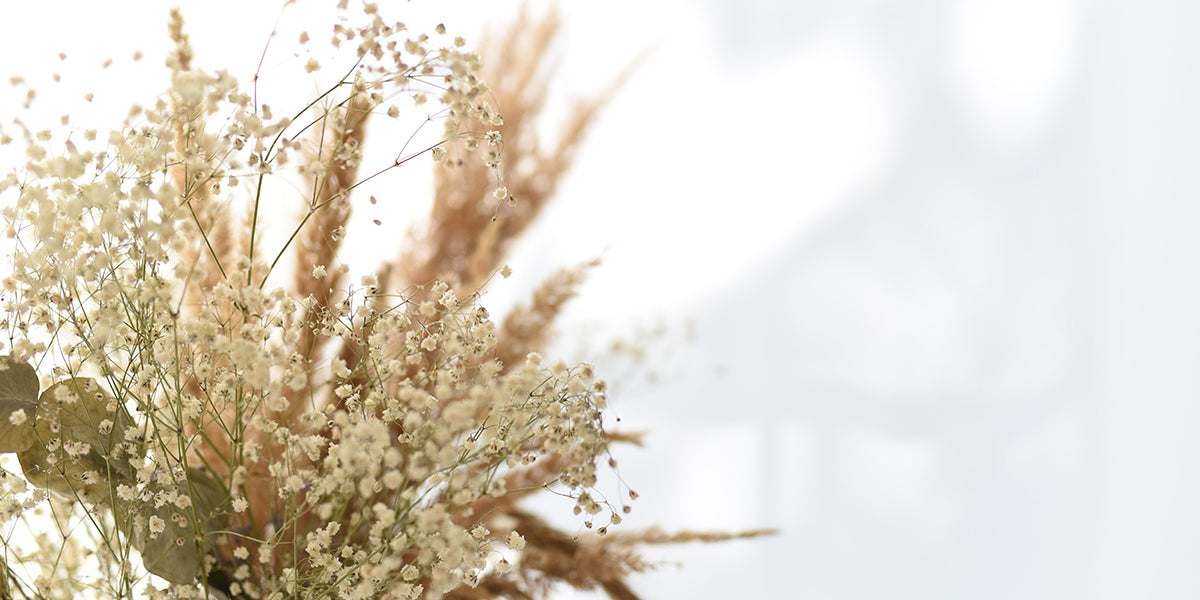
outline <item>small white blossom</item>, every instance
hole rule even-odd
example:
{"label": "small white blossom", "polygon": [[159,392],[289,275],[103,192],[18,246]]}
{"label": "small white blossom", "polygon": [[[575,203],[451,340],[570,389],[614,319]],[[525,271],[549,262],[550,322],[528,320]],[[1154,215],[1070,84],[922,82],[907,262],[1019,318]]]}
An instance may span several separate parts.
{"label": "small white blossom", "polygon": [[341,357],[334,357],[331,361],[330,366],[332,374],[336,377],[341,378],[346,378],[350,376],[351,372],[346,363]]}
{"label": "small white blossom", "polygon": [[[263,597],[409,598],[439,595],[495,572],[514,570],[526,543],[499,506],[496,519],[469,511],[509,491],[503,472],[555,453],[565,461],[554,477],[582,514],[601,510],[594,487],[608,445],[601,420],[605,385],[589,367],[571,367],[524,352],[543,345],[498,338],[512,334],[481,307],[483,290],[471,288],[493,268],[453,242],[443,251],[419,239],[411,249],[416,269],[363,276],[357,286],[340,248],[364,180],[360,115],[402,113],[394,99],[407,94],[446,127],[430,154],[449,181],[477,182],[485,191],[450,200],[474,236],[501,202],[516,203],[497,171],[506,164],[505,139],[522,140],[530,130],[487,131],[503,122],[488,102],[496,98],[478,76],[481,60],[461,38],[434,38],[373,17],[380,8],[371,0],[360,7],[371,19],[335,23],[331,44],[357,54],[359,68],[301,113],[281,118],[229,74],[196,66],[179,13],[172,13],[171,90],[161,98],[129,110],[124,127],[71,135],[72,118],[62,117],[58,130],[25,130],[28,164],[21,174],[0,175],[0,191],[15,196],[0,211],[12,248],[13,273],[0,281],[11,337],[6,353],[38,363],[41,380],[27,385],[32,394],[75,376],[84,384],[60,386],[43,410],[10,402],[8,421],[25,435],[38,423],[38,463],[50,476],[0,484],[0,521],[47,499],[48,490],[23,485],[75,486],[84,511],[111,511],[91,523],[128,524],[128,543],[146,559],[139,568],[168,580],[195,582],[192,546],[235,561],[229,595]],[[285,171],[313,185],[310,209],[283,248],[255,245],[262,223],[242,218],[227,189]],[[342,58],[302,48],[293,54],[296,71],[343,63]],[[288,290],[266,288],[280,258],[300,275]],[[273,183],[244,190],[269,213],[279,213]],[[51,576],[37,579],[40,596],[64,595]],[[255,540],[255,574],[250,574],[248,540]],[[494,272],[507,279],[513,272],[506,264]],[[473,518],[503,529],[495,534]],[[400,147],[396,167],[411,151]]]}
{"label": "small white blossom", "polygon": [[151,515],[148,521],[148,527],[150,532],[150,536],[152,539],[156,537],[165,530],[166,524],[162,518],[156,515]]}

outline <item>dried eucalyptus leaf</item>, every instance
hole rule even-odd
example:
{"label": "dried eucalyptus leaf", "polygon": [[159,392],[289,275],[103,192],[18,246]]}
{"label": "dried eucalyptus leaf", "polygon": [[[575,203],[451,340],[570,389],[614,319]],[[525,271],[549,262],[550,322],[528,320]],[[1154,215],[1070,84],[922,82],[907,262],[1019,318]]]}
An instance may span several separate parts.
{"label": "dried eucalyptus leaf", "polygon": [[[0,453],[11,452],[20,452],[27,449],[34,444],[35,439],[34,424],[38,406],[37,402],[39,386],[38,378],[33,368],[25,363],[6,356],[0,358]],[[15,424],[11,418],[19,409],[24,411],[25,419]]]}
{"label": "dried eucalyptus leaf", "polygon": [[42,407],[56,402],[60,407],[59,422],[64,429],[69,429],[73,438],[86,443],[106,454],[112,447],[124,440],[124,430],[129,426],[129,420],[123,408],[92,378],[71,378],[59,382],[47,389],[40,397]]}
{"label": "dried eucalyptus leaf", "polygon": [[131,480],[132,469],[127,460],[120,458],[111,459],[114,446],[122,441],[130,419],[112,397],[91,378],[73,378],[56,383],[40,395],[38,417],[33,429],[35,442],[17,455],[27,480],[35,486],[53,490],[94,503],[104,503],[111,498],[110,490],[117,484]]}
{"label": "dried eucalyptus leaf", "polygon": [[[117,484],[135,485],[132,468],[124,455],[114,458],[132,421],[124,408],[95,381],[89,378],[72,378],[60,382],[43,392],[35,405],[38,409],[36,422],[30,428],[33,442],[17,454],[28,482],[36,486],[57,491],[96,505],[111,504],[120,527],[141,553],[147,570],[173,583],[188,584],[203,574],[204,558],[211,548],[208,534],[228,528],[231,498],[220,482],[202,470],[189,468],[186,481],[179,483],[179,493],[191,499],[190,505],[182,509],[175,503],[161,500],[170,487],[155,482],[146,487],[138,500],[118,500],[115,491]],[[152,537],[150,532],[133,524],[161,520],[162,530]],[[0,372],[0,411],[4,406],[4,379]]]}
{"label": "dried eucalyptus leaf", "polygon": [[[135,546],[141,552],[144,564],[148,571],[173,583],[182,584],[191,583],[203,574],[204,558],[211,549],[210,534],[228,528],[231,498],[220,482],[206,472],[189,467],[187,481],[180,482],[180,493],[191,496],[191,508],[181,509],[169,502],[157,507],[152,503],[122,503],[128,514],[142,514],[148,518],[157,517],[165,522],[165,530],[151,538],[148,531],[134,531],[131,537]],[[156,493],[165,489],[155,484],[151,489]],[[125,528],[132,520],[123,518]]]}

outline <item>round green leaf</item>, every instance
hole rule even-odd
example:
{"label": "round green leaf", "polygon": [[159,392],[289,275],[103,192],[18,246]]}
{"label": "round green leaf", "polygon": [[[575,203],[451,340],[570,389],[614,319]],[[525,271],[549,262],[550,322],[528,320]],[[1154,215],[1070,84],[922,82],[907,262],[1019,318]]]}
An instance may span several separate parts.
{"label": "round green leaf", "polygon": [[[122,502],[121,506],[126,518],[121,521],[127,532],[132,520],[128,516],[140,513],[148,518],[156,516],[164,521],[166,529],[151,539],[149,532],[136,530],[132,537],[134,545],[141,552],[144,565],[148,571],[173,583],[182,584],[191,583],[203,574],[204,558],[211,549],[210,534],[228,528],[231,499],[227,491],[218,480],[205,472],[195,468],[188,468],[187,481],[179,482],[180,492],[191,497],[192,506],[183,510],[170,502],[156,508],[153,503]],[[150,488],[156,491],[161,490],[161,486],[155,484]],[[181,515],[184,519],[182,525],[174,515]]]}
{"label": "round green leaf", "polygon": [[[116,484],[131,480],[132,469],[126,459],[108,460],[115,445],[121,441],[129,421],[123,409],[91,378],[70,378],[55,384],[40,395],[38,417],[33,428],[34,443],[17,454],[27,480],[33,485],[96,503],[105,503],[111,496],[110,491]],[[69,444],[87,444],[86,452],[72,454],[66,450]]]}
{"label": "round green leaf", "polygon": [[[18,452],[28,449],[35,442],[34,425],[38,407],[37,402],[39,386],[38,378],[33,368],[25,363],[6,356],[0,358],[0,453],[9,452]],[[23,411],[24,419],[12,416],[18,411]]]}

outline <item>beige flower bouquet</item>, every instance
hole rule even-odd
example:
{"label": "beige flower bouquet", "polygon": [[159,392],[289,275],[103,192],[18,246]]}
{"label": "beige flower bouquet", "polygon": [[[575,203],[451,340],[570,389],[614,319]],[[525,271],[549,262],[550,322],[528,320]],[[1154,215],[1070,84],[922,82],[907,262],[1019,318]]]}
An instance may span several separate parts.
{"label": "beige flower bouquet", "polygon": [[[562,126],[558,143],[542,148],[534,131],[545,87],[540,63],[557,27],[554,18],[522,21],[478,55],[440,26],[426,33],[410,31],[369,3],[345,13],[328,34],[347,66],[330,88],[291,106],[268,106],[226,72],[198,69],[179,11],[169,14],[170,90],[111,131],[32,131],[20,122],[1,142],[24,142],[27,162],[0,179],[9,271],[2,281],[0,392],[0,513],[4,546],[0,596],[16,598],[490,598],[541,598],[559,583],[634,599],[624,577],[648,566],[633,550],[639,544],[729,537],[610,532],[637,495],[622,484],[606,493],[596,490],[598,468],[615,468],[609,444],[638,439],[605,429],[606,386],[590,366],[542,360],[553,322],[592,264],[562,269],[497,323],[479,301],[491,278],[508,275],[504,252],[546,206],[602,100],[579,103]],[[360,184],[420,159],[435,169],[435,197],[427,219],[365,276],[352,279],[341,253]],[[401,143],[394,160],[367,173],[363,150],[370,123],[416,110],[441,123],[434,142],[414,150]],[[562,532],[520,506],[522,498],[543,492],[569,497],[580,525]],[[280,243],[262,233],[265,217],[297,214]],[[290,188],[268,185],[277,177],[297,183]]]}

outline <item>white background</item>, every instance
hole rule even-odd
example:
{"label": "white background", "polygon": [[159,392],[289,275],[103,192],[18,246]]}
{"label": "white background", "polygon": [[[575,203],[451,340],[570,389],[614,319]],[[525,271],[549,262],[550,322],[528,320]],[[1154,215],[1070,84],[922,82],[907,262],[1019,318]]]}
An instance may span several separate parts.
{"label": "white background", "polygon": [[[602,254],[604,260],[563,324],[562,352],[603,349],[609,340],[666,324],[666,334],[640,337],[649,352],[646,367],[601,360],[614,378],[613,406],[624,427],[651,430],[647,449],[619,451],[623,478],[643,495],[628,523],[679,529],[781,528],[775,539],[653,551],[654,557],[684,563],[634,580],[645,598],[1193,598],[1200,594],[1200,445],[1194,432],[1200,423],[1200,250],[1197,158],[1200,7],[1184,0],[809,0],[615,0],[563,4],[565,39],[558,50],[563,95],[597,90],[647,47],[651,55],[605,113],[555,206],[512,258],[517,274],[491,296],[502,307],[556,267]],[[73,78],[59,97],[42,87],[42,107],[75,109],[75,84],[97,92],[95,113],[150,97],[164,87],[165,7],[111,0],[100,3],[29,3],[5,10],[10,30],[0,42],[5,74],[45,75],[56,69]],[[278,11],[273,2],[185,2],[199,64],[250,73]],[[414,2],[412,9],[473,38],[482,25],[515,13],[517,2]],[[126,61],[136,47],[148,54],[142,68],[96,70],[103,56]],[[398,201],[383,208],[400,230],[421,205]],[[59,48],[74,62],[56,66]]]}

